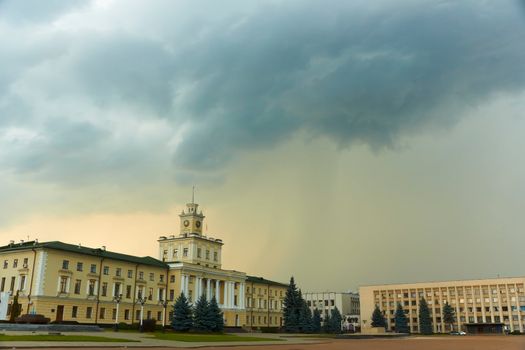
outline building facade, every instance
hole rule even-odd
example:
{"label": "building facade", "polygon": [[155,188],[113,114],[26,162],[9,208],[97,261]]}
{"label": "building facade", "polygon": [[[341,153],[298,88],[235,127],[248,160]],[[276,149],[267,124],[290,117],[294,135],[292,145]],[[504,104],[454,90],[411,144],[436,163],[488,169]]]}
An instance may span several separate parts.
{"label": "building facade", "polygon": [[307,292],[302,294],[308,306],[312,312],[316,309],[320,311],[322,322],[336,306],[343,317],[344,321],[342,327],[349,331],[354,330],[360,325],[359,319],[360,315],[360,303],[359,294],[350,292]]}
{"label": "building facade", "polygon": [[[224,314],[225,325],[231,327],[247,327],[280,326],[282,310],[282,297],[286,289],[286,285],[264,279],[247,276],[244,272],[222,269],[222,240],[203,235],[202,231],[204,216],[195,203],[189,203],[180,216],[180,231],[178,235],[163,236],[159,237],[159,259],[148,257],[139,257],[108,251],[104,248],[91,248],[59,242],[12,242],[0,249],[0,319],[8,319],[13,298],[17,293],[24,313],[40,313],[54,321],[76,321],[80,323],[108,324],[117,322],[136,323],[142,319],[155,319],[164,324],[170,322],[172,305],[182,292],[193,304],[200,295],[205,295],[208,300],[215,297]],[[265,303],[254,305],[253,299],[260,300],[254,293],[262,289],[271,293]],[[259,320],[259,314],[265,313],[266,318]],[[249,309],[250,317],[246,317]]]}
{"label": "building facade", "polygon": [[517,277],[515,278],[504,278],[420,283],[365,286],[359,289],[361,308],[361,321],[363,331],[371,327],[371,317],[376,304],[383,313],[387,321],[388,329],[393,330],[395,326],[394,316],[397,303],[401,304],[407,316],[411,332],[417,333],[419,321],[418,316],[419,301],[423,298],[427,301],[431,314],[434,333],[445,333],[452,330],[445,324],[442,312],[444,303],[448,302],[455,311],[455,322],[452,326],[454,330],[468,331],[474,329],[478,332],[490,332],[495,329],[524,332],[525,318],[525,277]]}

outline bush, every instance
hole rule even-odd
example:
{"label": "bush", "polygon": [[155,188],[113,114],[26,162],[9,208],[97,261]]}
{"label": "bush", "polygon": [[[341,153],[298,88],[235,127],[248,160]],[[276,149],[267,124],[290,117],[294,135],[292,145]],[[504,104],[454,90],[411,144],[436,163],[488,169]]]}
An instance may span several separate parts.
{"label": "bush", "polygon": [[143,323],[142,331],[147,332],[154,332],[156,329],[156,320],[154,319],[145,319],[144,318]]}
{"label": "bush", "polygon": [[45,317],[44,315],[38,314],[27,314],[16,318],[15,321],[16,323],[33,324],[48,324],[50,321],[50,319]]}

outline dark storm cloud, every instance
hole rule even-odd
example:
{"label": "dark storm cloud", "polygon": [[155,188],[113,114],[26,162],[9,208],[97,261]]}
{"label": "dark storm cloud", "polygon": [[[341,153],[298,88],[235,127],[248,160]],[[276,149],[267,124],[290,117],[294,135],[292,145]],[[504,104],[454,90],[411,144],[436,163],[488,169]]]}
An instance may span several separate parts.
{"label": "dark storm cloud", "polygon": [[[342,147],[357,141],[378,148],[392,145],[401,134],[419,132],[429,126],[447,126],[456,122],[463,110],[481,104],[496,95],[518,93],[525,87],[525,28],[518,2],[448,1],[361,2],[279,1],[251,3],[223,2],[219,5],[208,2],[160,2],[112,2],[104,12],[85,5],[52,7],[40,17],[34,10],[28,17],[36,24],[18,27],[11,24],[26,12],[15,2],[0,3],[5,13],[0,19],[0,39],[12,48],[2,61],[4,74],[0,74],[0,125],[32,130],[41,138],[30,138],[26,147],[14,148],[3,165],[22,172],[42,168],[43,159],[48,159],[45,166],[45,181],[61,182],[80,178],[85,165],[84,180],[102,181],[91,170],[96,163],[97,175],[114,168],[110,152],[117,154],[116,159],[135,159],[138,164],[147,161],[141,156],[153,152],[171,158],[181,179],[218,170],[240,152],[272,146],[287,140],[300,130],[315,136],[327,136]],[[151,142],[140,138],[140,133],[128,134],[128,144],[114,141],[154,119],[165,121],[171,137],[150,135]],[[70,15],[79,12],[73,20],[60,22],[61,15]],[[62,171],[72,162],[78,171]],[[102,148],[106,149],[102,163],[99,152]],[[17,43],[13,33],[25,39]]]}

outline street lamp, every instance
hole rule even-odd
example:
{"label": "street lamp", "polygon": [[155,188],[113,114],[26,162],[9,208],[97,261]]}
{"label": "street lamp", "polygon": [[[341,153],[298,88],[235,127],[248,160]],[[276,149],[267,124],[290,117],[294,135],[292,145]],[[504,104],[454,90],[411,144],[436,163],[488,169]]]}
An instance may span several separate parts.
{"label": "street lamp", "polygon": [[166,331],[165,330],[165,324],[166,310],[168,305],[168,301],[166,300],[160,300],[159,303],[163,308],[162,323],[162,332]]}
{"label": "street lamp", "polygon": [[114,327],[114,331],[117,332],[118,332],[118,323],[119,309],[119,305],[122,299],[122,294],[119,294],[114,296],[113,300],[116,304],[116,314]]}
{"label": "street lamp", "polygon": [[143,332],[143,314],[144,306],[147,300],[147,297],[141,296],[139,296],[137,300],[137,303],[141,305],[140,314],[140,326],[139,328],[140,332]]}

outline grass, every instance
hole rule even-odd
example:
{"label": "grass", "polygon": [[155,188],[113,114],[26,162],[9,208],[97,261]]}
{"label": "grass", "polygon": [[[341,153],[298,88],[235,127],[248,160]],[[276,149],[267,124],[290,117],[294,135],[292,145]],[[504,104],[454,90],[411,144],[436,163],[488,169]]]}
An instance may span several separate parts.
{"label": "grass", "polygon": [[155,338],[163,340],[167,340],[187,342],[247,342],[270,341],[283,341],[280,339],[272,338],[268,338],[245,336],[239,336],[231,334],[204,334],[182,333],[157,333],[153,334]]}
{"label": "grass", "polygon": [[0,334],[0,342],[5,341],[49,341],[72,342],[138,342],[133,340],[117,338],[113,338],[97,336],[71,335],[8,335]]}

